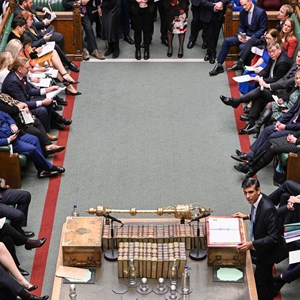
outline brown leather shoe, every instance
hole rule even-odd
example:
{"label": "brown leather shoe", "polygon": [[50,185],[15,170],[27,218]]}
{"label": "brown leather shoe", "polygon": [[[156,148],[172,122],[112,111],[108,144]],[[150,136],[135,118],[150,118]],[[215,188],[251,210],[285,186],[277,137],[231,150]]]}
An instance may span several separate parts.
{"label": "brown leather shoe", "polygon": [[47,133],[47,135],[50,141],[57,141],[58,139],[58,137],[49,133]]}
{"label": "brown leather shoe", "polygon": [[105,60],[105,58],[101,51],[97,49],[94,49],[92,53],[91,54],[92,56],[100,60]]}
{"label": "brown leather shoe", "polygon": [[64,146],[54,145],[56,144],[53,144],[45,146],[46,152],[47,155],[51,155],[55,153],[63,151],[65,148]]}

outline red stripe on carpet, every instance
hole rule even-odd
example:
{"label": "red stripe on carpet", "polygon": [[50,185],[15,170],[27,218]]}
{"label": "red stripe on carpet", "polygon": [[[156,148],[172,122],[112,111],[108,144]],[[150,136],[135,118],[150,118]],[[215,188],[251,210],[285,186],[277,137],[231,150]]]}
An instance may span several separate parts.
{"label": "red stripe on carpet", "polygon": [[[240,94],[238,90],[238,84],[231,78],[237,75],[234,71],[228,71],[227,74],[230,89],[231,97],[235,98],[239,98]],[[246,123],[245,122],[240,120],[239,118],[243,113],[243,109],[242,105],[239,105],[239,107],[235,109],[234,108],[234,113],[236,125],[238,131],[244,127]],[[250,144],[250,140],[249,135],[239,135],[240,147],[242,152],[246,152],[249,151]],[[227,61],[226,64],[226,68],[228,68],[232,66],[233,65],[233,61]],[[280,294],[279,294],[273,299],[276,300],[280,300],[282,299]],[[276,270],[274,265],[273,272],[276,273]]]}
{"label": "red stripe on carpet", "polygon": [[[61,181],[65,175],[64,173],[63,175],[51,178],[49,181],[47,193],[45,199],[44,208],[42,216],[41,225],[38,238],[47,237],[47,241],[43,247],[36,249],[30,281],[39,286],[39,288],[33,293],[40,295],[42,290],[47,262],[49,249],[54,221],[56,208],[60,186]],[[63,116],[71,119],[74,105],[75,96],[70,95],[66,95],[66,101],[68,101],[68,105],[64,107]],[[69,135],[69,128],[59,131],[57,144],[67,146],[68,139]],[[53,160],[53,164],[59,166],[63,166],[65,157],[65,151],[55,155]],[[78,79],[79,73],[71,72],[72,78],[77,81]],[[80,62],[75,65],[80,66]],[[68,171],[66,169],[66,174]]]}

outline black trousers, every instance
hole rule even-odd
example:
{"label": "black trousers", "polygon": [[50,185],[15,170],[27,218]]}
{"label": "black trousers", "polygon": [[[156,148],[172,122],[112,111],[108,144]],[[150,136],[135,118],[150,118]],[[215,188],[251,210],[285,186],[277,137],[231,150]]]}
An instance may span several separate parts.
{"label": "black trousers", "polygon": [[143,40],[145,49],[148,49],[152,39],[153,29],[153,16],[151,12],[150,12],[148,8],[139,8],[139,10],[137,14],[132,16],[132,20],[134,24],[134,34],[135,46],[138,50],[139,49],[142,42],[142,33],[143,35]]}
{"label": "black trousers", "polygon": [[82,26],[84,30],[86,38],[87,48],[89,52],[91,52],[96,49],[98,48],[97,45],[96,40],[93,29],[92,24],[92,22],[88,14],[86,14],[82,17],[81,22],[82,20]]}
{"label": "black trousers", "polygon": [[[196,42],[199,33],[203,28],[203,24],[201,20],[200,19],[200,10],[201,10],[200,6],[196,6],[192,5],[191,8],[193,19],[192,17],[191,26],[191,31],[189,39],[189,41],[194,42]],[[203,30],[202,34],[202,38],[206,43],[206,39]]]}
{"label": "black trousers", "polygon": [[255,271],[255,280],[257,289],[258,299],[261,300],[273,300],[273,282],[272,269],[273,265],[265,264],[258,258]]}

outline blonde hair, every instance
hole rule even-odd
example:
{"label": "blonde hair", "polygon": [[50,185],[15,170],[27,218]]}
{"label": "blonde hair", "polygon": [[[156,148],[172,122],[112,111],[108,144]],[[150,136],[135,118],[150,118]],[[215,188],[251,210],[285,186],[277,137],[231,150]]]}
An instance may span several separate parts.
{"label": "blonde hair", "polygon": [[10,68],[9,67],[13,62],[13,58],[10,52],[6,51],[0,53],[0,71],[1,71],[6,68]]}
{"label": "blonde hair", "polygon": [[6,47],[5,51],[7,51],[11,53],[13,59],[17,58],[22,50],[23,50],[23,46],[20,40],[16,39],[13,39],[9,41]]}
{"label": "blonde hair", "polygon": [[24,67],[27,62],[28,62],[30,61],[26,58],[22,57],[18,57],[14,60],[13,64],[12,64],[10,69],[12,70],[10,71],[18,71],[16,70],[20,67]]}

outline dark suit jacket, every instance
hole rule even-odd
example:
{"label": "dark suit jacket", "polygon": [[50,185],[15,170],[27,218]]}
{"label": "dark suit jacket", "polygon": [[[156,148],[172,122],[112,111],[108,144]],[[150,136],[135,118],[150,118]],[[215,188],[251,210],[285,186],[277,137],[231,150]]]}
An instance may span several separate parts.
{"label": "dark suit jacket", "polygon": [[[209,23],[214,15],[218,14],[218,20],[223,21],[223,17],[225,13],[226,7],[226,6],[229,2],[229,0],[200,0],[201,1],[200,6],[201,4],[200,19],[200,20],[206,23]],[[216,11],[213,10],[215,2],[216,3],[220,1],[223,3],[223,9],[224,10],[215,12]]]}
{"label": "dark suit jacket", "polygon": [[291,120],[293,120],[296,116],[296,115],[300,113],[300,95],[297,100],[293,106],[289,109],[289,111],[283,114],[278,121],[279,121],[284,124],[286,124],[286,126],[285,130],[289,130],[296,131],[300,130],[300,115],[297,119],[295,123],[291,123],[290,125]]}
{"label": "dark suit jacket", "polygon": [[262,197],[258,205],[256,212],[255,221],[253,230],[253,234],[254,238],[253,245],[256,251],[258,259],[263,263],[268,264],[278,263],[287,257],[287,253],[283,237],[283,226],[281,217],[279,216],[275,207],[273,203],[268,199],[266,195],[262,195]]}
{"label": "dark suit jacket", "polygon": [[7,94],[11,96],[13,98],[23,102],[27,103],[29,109],[35,108],[37,107],[36,102],[35,100],[31,99],[34,96],[39,96],[42,98],[44,98],[40,96],[40,91],[39,89],[34,87],[28,82],[26,78],[24,78],[24,79],[26,83],[25,89],[22,83],[18,77],[14,72],[10,72],[5,79],[2,86],[2,92]]}
{"label": "dark suit jacket", "polygon": [[254,38],[258,39],[264,34],[267,29],[267,16],[265,10],[256,6],[254,6],[254,8],[252,18],[251,25],[248,24],[248,14],[243,8],[240,12],[240,20],[239,24],[238,33],[242,32],[247,34],[245,35],[250,36],[252,37],[250,38]]}
{"label": "dark suit jacket", "polygon": [[276,61],[273,72],[273,76],[271,79],[270,75],[271,69],[274,62],[271,58],[269,60],[266,66],[259,74],[259,76],[263,77],[266,83],[270,83],[275,82],[282,78],[290,69],[293,63],[293,61],[287,56],[285,52],[282,51],[281,54]]}

